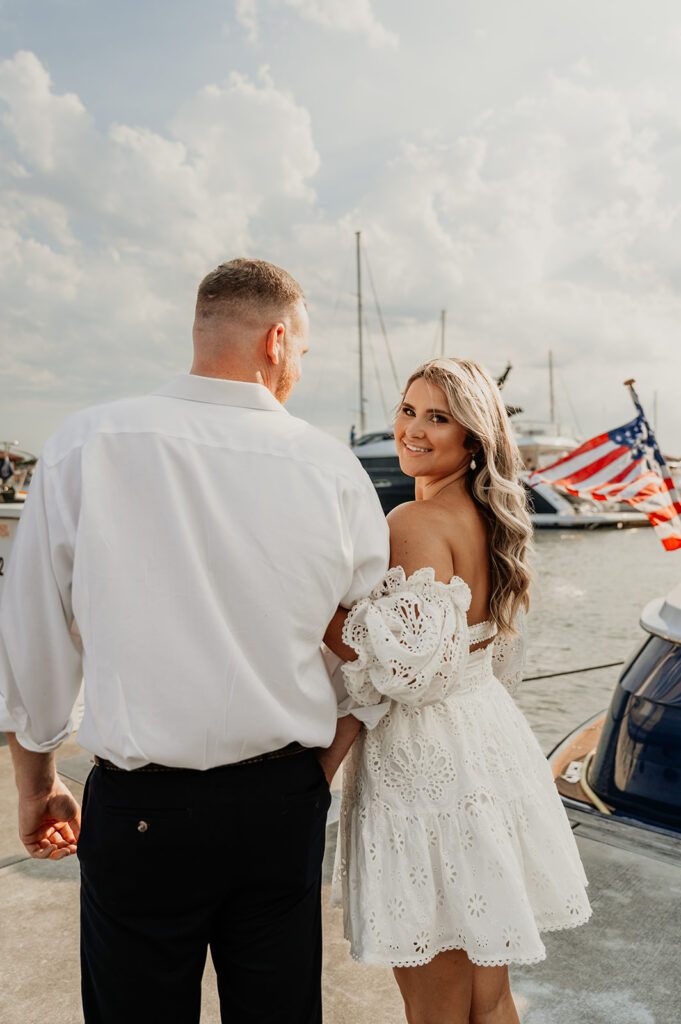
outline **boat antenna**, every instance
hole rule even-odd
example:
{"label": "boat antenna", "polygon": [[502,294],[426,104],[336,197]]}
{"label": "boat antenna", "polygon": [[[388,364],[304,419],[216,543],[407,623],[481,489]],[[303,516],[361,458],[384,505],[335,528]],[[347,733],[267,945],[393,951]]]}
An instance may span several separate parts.
{"label": "boat antenna", "polygon": [[555,424],[555,409],[554,390],[553,367],[553,357],[552,350],[549,350],[548,356],[549,374],[550,413],[550,422]]}
{"label": "boat antenna", "polygon": [[356,235],[357,292],[358,306],[358,330],[359,352],[359,404],[360,436],[366,434],[366,422],[364,388],[362,323],[363,319],[362,304],[361,261],[361,232],[357,230]]}

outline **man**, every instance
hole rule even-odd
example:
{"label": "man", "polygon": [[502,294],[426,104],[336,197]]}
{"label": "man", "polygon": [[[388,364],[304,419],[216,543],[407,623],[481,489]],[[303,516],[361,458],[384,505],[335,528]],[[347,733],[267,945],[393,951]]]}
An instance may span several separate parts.
{"label": "man", "polygon": [[[308,316],[301,287],[284,271],[263,261],[242,259],[223,264],[203,279],[197,297],[193,368],[150,395],[82,411],[69,419],[45,445],[15,541],[0,614],[0,723],[10,734],[18,788],[21,837],[32,856],[57,859],[77,851],[81,864],[82,989],[86,1024],[192,1024],[199,1021],[200,982],[208,945],[216,968],[224,1021],[303,1024],[320,1021],[320,874],[329,790],[315,750],[330,746],[336,725],[336,700],[318,648],[338,603],[348,605],[374,587],[387,566],[388,531],[371,484],[350,451],[282,409],[300,376],[308,341]],[[53,750],[68,736],[82,673],[85,684],[85,715],[77,737],[97,761],[85,787],[82,829],[76,802],[55,773]]]}

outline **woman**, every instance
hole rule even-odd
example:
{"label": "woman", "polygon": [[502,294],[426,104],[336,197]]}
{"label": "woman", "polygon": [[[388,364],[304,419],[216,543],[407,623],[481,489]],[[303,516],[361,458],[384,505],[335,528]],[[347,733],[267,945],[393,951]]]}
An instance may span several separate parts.
{"label": "woman", "polygon": [[528,725],[507,691],[521,678],[524,647],[522,623],[528,603],[531,526],[518,476],[520,460],[497,385],[482,367],[471,360],[439,359],[421,366],[409,380],[394,424],[401,469],[415,479],[415,499],[390,513],[391,567],[382,585],[348,612],[339,610],[327,634],[327,644],[346,661],[342,669],[350,699],[348,709],[377,705],[375,728],[362,730],[353,717],[340,718],[336,740],[321,761],[329,773],[357,736],[346,764],[333,899],[343,904],[346,935],[356,960],[393,966],[410,1024],[515,1024],[518,1020],[508,981],[508,963],[535,963],[546,956],[539,932],[581,925],[590,915],[581,862],[548,765]]}

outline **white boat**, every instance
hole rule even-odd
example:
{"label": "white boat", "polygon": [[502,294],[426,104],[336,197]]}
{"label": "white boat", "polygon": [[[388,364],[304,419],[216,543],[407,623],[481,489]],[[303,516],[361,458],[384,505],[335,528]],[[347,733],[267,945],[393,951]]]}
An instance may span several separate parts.
{"label": "white boat", "polygon": [[592,529],[604,527],[650,526],[646,515],[622,504],[590,501],[562,492],[547,484],[529,485],[529,474],[536,470],[551,465],[576,449],[581,443],[571,436],[569,429],[564,424],[547,421],[513,419],[512,425],[524,466],[522,480],[528,491],[532,520],[536,528],[573,528]]}
{"label": "white boat", "polygon": [[0,592],[8,559],[9,551],[16,532],[31,476],[37,461],[36,456],[18,447],[18,442],[7,442],[0,442]]}
{"label": "white boat", "polygon": [[[565,494],[544,483],[530,487],[528,480],[531,470],[555,461],[578,446],[579,442],[555,429],[556,425],[534,423],[532,432],[526,431],[521,423],[513,424],[525,467],[521,479],[528,492],[532,522],[536,528],[569,528],[594,529],[606,527],[616,528],[650,526],[646,515],[627,508],[609,507]],[[392,431],[387,430],[366,435],[354,443],[352,449],[371,479],[386,514],[398,505],[414,499],[414,480],[401,472]]]}
{"label": "white boat", "polygon": [[5,503],[11,504],[25,501],[26,491],[38,458],[31,453],[18,447],[18,442],[6,442],[0,442],[0,507]]}
{"label": "white boat", "polygon": [[13,503],[0,503],[0,592],[1,592],[5,569],[8,562],[9,551],[15,534],[23,507],[23,501]]}

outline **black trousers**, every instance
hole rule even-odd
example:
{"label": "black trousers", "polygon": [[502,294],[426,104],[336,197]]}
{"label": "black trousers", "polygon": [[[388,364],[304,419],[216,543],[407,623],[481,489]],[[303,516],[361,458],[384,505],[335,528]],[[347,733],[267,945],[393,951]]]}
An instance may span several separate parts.
{"label": "black trousers", "polygon": [[86,1024],[199,1024],[200,986],[208,947],[217,972],[222,1022],[240,1024],[321,1024],[321,867],[330,792],[314,753],[306,753],[239,767],[226,767],[203,772],[117,772],[95,767],[87,780],[78,852],[81,868],[81,950],[83,1006]]}

